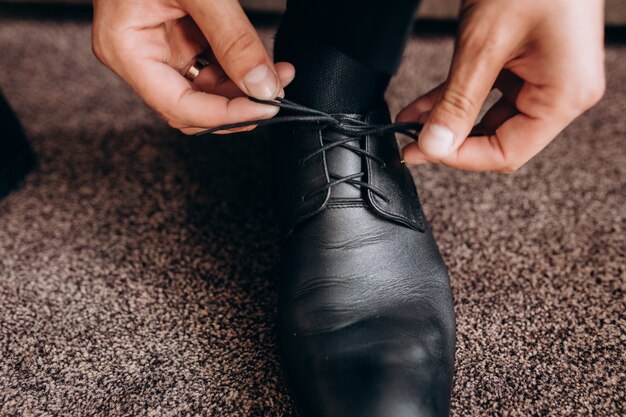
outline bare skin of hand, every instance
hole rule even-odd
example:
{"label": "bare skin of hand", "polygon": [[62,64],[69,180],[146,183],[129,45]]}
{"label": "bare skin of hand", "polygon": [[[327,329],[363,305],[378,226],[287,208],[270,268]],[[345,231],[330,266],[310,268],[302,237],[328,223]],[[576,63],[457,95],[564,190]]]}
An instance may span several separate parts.
{"label": "bare skin of hand", "polygon": [[[448,78],[445,82],[407,106],[397,117],[397,121],[418,121],[426,123],[418,141],[404,148],[404,158],[407,163],[441,163],[452,168],[510,173],[518,169],[550,143],[569,123],[600,100],[605,88],[603,36],[603,0],[572,1],[566,0],[465,0],[462,5],[460,29]],[[486,97],[493,88],[497,88],[503,96],[485,115],[478,126],[474,125]],[[486,135],[467,138],[473,128]]]}
{"label": "bare skin of hand", "polygon": [[[295,76],[294,67],[288,63],[273,63],[257,33],[247,18],[237,0],[94,0],[93,49],[97,58],[127,82],[144,101],[155,110],[173,127],[187,134],[193,134],[223,124],[273,117],[279,111],[277,107],[255,103],[247,99],[245,95],[268,100],[284,94],[283,89]],[[202,69],[194,81],[190,82],[183,76],[195,61],[199,53],[210,64]],[[235,130],[251,130],[247,127]]]}

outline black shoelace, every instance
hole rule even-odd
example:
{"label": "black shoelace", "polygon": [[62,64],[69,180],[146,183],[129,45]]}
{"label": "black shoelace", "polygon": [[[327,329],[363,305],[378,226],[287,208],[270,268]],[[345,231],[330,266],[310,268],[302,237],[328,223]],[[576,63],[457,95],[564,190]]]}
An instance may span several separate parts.
{"label": "black shoelace", "polygon": [[[382,124],[373,124],[360,120],[353,115],[347,114],[331,114],[304,106],[282,98],[277,98],[272,101],[250,98],[250,100],[263,104],[272,105],[291,112],[289,115],[278,115],[270,119],[264,119],[241,122],[222,125],[196,134],[203,135],[233,129],[255,125],[261,126],[282,123],[295,122],[309,124],[316,130],[330,129],[347,137],[339,140],[332,140],[322,137],[323,141],[326,142],[323,146],[299,160],[300,165],[319,154],[323,154],[336,147],[341,147],[377,162],[383,169],[387,166],[381,158],[359,147],[348,144],[360,137],[368,135],[379,135],[388,132],[393,132],[405,135],[415,140],[423,125],[419,123],[409,122]],[[366,172],[361,172],[345,176],[339,176],[329,173],[330,181],[323,186],[308,193],[302,197],[303,202],[315,195],[325,192],[338,184],[345,183],[368,189],[388,203],[389,199],[380,189],[366,182],[361,180]]]}

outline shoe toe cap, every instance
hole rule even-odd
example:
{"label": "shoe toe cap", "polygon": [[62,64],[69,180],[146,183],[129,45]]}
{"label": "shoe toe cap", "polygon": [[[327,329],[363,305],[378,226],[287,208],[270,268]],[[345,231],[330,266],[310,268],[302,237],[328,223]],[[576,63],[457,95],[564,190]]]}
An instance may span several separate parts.
{"label": "shoe toe cap", "polygon": [[[365,338],[357,329],[344,330],[332,336],[324,335],[323,340],[309,340],[298,349],[296,357],[292,356],[290,364],[292,388],[301,406],[302,417],[356,417],[445,416],[448,412],[451,385],[453,353],[447,348],[446,341],[436,332],[432,332],[433,337],[417,338],[398,334],[402,327],[395,327],[388,323],[388,331],[375,330],[375,334]],[[313,350],[307,352],[306,346],[316,346]]]}

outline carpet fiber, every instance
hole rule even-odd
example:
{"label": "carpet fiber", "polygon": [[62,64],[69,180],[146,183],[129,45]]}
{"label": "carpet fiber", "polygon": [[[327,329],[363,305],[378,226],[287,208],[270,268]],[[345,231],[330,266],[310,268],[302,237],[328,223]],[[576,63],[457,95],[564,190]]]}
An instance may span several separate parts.
{"label": "carpet fiber", "polygon": [[[178,134],[154,116],[124,84],[90,56],[89,25],[85,19],[36,19],[0,15],[0,86],[20,117],[40,161],[19,190],[0,202],[0,415],[147,415],[268,416],[289,415],[292,408],[276,357],[274,326],[278,256],[277,237],[270,197],[269,141],[263,135],[197,139]],[[457,366],[453,401],[453,415],[625,415],[625,264],[626,92],[626,47],[613,45],[607,50],[608,90],[604,100],[564,132],[549,148],[515,175],[457,172],[441,167],[414,168],[414,177],[451,275],[458,323]],[[412,38],[403,65],[388,94],[393,112],[444,78],[454,42],[446,37]],[[262,30],[269,41],[272,30]]]}

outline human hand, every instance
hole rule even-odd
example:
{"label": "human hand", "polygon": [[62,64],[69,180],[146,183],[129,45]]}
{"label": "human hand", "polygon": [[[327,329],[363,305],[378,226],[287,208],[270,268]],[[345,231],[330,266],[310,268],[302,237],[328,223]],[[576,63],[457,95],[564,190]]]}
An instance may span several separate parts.
{"label": "human hand", "polygon": [[[561,130],[601,99],[605,88],[603,36],[603,1],[535,0],[518,1],[502,0],[463,0],[460,20],[460,27],[450,71],[447,81],[416,100],[400,112],[397,121],[418,121],[426,123],[418,141],[404,148],[404,158],[407,163],[440,163],[458,169],[514,172],[551,142]],[[474,131],[484,131],[486,135],[468,138],[484,101],[493,86],[504,95],[485,115]]]}
{"label": "human hand", "polygon": [[[245,95],[268,100],[283,94],[283,88],[295,77],[295,70],[290,63],[278,63],[274,65],[257,33],[247,18],[237,0],[160,0],[138,1],[116,0],[94,0],[94,16],[92,38],[94,53],[99,60],[115,72],[173,127],[187,134],[193,134],[218,125],[273,117],[279,108],[252,102]],[[200,53],[209,63],[192,83],[183,77]],[[230,131],[251,130],[252,126]]]}

